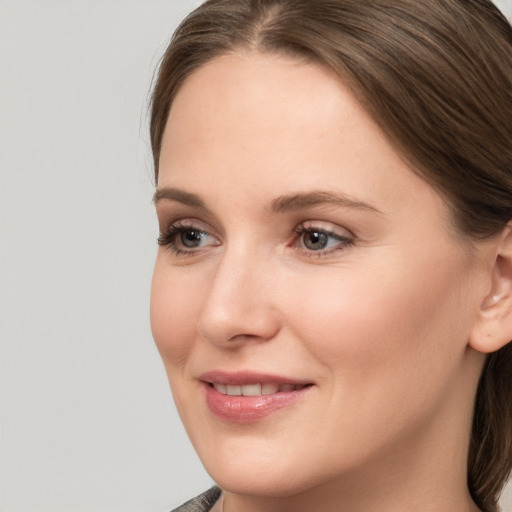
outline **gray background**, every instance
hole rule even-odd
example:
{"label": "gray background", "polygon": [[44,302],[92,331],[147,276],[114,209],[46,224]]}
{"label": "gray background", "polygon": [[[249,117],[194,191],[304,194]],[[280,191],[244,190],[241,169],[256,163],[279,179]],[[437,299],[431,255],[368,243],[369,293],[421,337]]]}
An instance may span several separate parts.
{"label": "gray background", "polygon": [[[148,314],[149,289],[157,232],[151,200],[153,186],[146,123],[147,96],[153,70],[175,25],[199,1],[179,0],[6,0],[0,1],[0,464],[0,511],[5,512],[104,512],[166,511],[212,484],[190,446],[174,410],[165,374],[151,339]],[[505,511],[512,511],[511,491],[503,500]],[[512,0],[503,0],[499,4],[510,16]]]}

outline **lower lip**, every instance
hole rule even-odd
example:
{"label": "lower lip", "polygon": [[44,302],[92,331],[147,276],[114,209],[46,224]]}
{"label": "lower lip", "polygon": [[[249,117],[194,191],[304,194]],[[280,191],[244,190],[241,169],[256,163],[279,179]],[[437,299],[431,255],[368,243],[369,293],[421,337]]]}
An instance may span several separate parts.
{"label": "lower lip", "polygon": [[279,410],[290,406],[299,400],[307,394],[312,386],[305,387],[299,390],[286,392],[280,392],[268,395],[248,396],[236,396],[226,395],[219,392],[212,386],[205,382],[206,400],[207,404],[212,413],[218,418],[224,421],[234,423],[249,423],[254,422],[266,417]]}

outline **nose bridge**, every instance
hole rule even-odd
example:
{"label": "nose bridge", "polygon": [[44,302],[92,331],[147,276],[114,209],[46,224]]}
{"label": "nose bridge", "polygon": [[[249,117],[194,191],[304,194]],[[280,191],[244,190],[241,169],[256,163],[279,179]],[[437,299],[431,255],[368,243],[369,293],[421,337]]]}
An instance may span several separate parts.
{"label": "nose bridge", "polygon": [[198,324],[198,330],[204,337],[217,344],[230,343],[244,339],[268,340],[274,335],[278,328],[277,320],[272,299],[272,284],[270,280],[269,258],[260,251],[252,250],[250,245],[239,244],[238,246],[226,249],[217,264]]}

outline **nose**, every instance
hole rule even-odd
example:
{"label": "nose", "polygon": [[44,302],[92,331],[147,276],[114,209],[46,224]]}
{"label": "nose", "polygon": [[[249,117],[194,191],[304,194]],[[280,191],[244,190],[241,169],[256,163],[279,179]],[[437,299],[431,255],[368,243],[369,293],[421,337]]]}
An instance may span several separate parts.
{"label": "nose", "polygon": [[198,322],[198,329],[200,334],[214,344],[225,347],[236,347],[242,342],[259,342],[268,341],[276,335],[280,327],[280,323],[275,303],[275,290],[269,266],[264,259],[250,258],[241,254],[230,256],[226,254],[215,269],[215,274],[211,282],[211,287],[206,297]]}

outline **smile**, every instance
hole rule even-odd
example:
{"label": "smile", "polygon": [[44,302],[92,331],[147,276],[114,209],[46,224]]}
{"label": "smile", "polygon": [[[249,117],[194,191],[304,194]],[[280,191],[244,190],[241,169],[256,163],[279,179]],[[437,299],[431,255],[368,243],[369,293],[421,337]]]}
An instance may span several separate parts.
{"label": "smile", "polygon": [[288,383],[282,384],[272,383],[237,385],[228,385],[220,383],[211,383],[211,385],[215,390],[224,395],[235,396],[252,396],[271,395],[277,393],[291,392],[300,390],[306,387],[306,384],[297,384],[297,385]]}
{"label": "smile", "polygon": [[209,410],[217,419],[227,423],[251,423],[256,422],[280,410],[288,408],[308,395],[311,389],[315,387],[313,383],[276,376],[258,374],[249,372],[233,373],[219,372],[215,371],[202,375],[201,378],[206,404]]}

